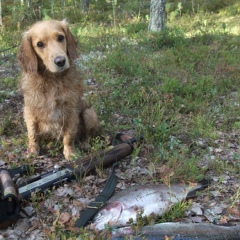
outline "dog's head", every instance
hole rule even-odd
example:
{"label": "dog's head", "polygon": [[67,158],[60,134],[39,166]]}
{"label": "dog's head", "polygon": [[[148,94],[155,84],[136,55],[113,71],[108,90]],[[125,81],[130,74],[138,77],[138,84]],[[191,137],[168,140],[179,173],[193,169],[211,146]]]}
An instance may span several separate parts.
{"label": "dog's head", "polygon": [[77,58],[77,45],[75,40],[69,29],[66,21],[48,20],[38,22],[31,26],[29,30],[24,33],[18,54],[18,59],[22,67],[25,72],[37,72],[39,65],[39,60],[44,65],[45,69],[53,73],[59,73],[64,71],[70,67],[70,62]]}

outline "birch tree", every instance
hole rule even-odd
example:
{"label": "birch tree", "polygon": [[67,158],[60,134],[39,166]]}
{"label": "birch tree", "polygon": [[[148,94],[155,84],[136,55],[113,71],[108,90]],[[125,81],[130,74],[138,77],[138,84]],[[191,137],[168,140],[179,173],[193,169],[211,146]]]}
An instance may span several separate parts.
{"label": "birch tree", "polygon": [[150,31],[161,31],[165,30],[166,12],[165,8],[166,2],[166,0],[151,0],[150,9],[150,17],[148,29]]}
{"label": "birch tree", "polygon": [[55,4],[54,0],[51,0],[51,15],[53,19],[54,17],[54,9],[55,11],[54,7],[55,9]]}
{"label": "birch tree", "polygon": [[0,28],[2,25],[2,13],[1,0],[0,1]]}
{"label": "birch tree", "polygon": [[82,3],[82,5],[83,11],[87,12],[89,8],[89,4],[90,0],[83,0]]}

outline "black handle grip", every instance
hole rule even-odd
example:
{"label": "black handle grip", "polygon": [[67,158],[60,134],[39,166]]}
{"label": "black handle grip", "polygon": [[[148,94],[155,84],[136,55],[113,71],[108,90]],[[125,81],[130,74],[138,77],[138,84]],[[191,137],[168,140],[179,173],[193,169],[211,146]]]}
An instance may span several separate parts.
{"label": "black handle grip", "polygon": [[12,179],[15,175],[20,174],[22,176],[24,174],[28,172],[30,172],[30,165],[22,165],[22,166],[12,169],[0,168],[0,171],[4,170],[8,171]]}

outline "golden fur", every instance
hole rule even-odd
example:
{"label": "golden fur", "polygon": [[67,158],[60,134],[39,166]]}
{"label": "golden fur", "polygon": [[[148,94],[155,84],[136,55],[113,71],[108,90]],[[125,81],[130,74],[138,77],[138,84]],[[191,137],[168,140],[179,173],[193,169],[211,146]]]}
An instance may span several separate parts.
{"label": "golden fur", "polygon": [[68,25],[65,21],[48,20],[39,22],[31,26],[29,30],[24,33],[18,54],[18,59],[22,69],[23,75],[21,81],[21,87],[24,97],[24,116],[27,127],[29,144],[28,145],[28,150],[30,154],[39,154],[40,149],[39,142],[40,136],[45,135],[49,135],[58,138],[63,137],[64,152],[65,159],[69,159],[75,155],[75,149],[74,142],[79,139],[86,145],[90,134],[97,131],[98,125],[98,121],[97,116],[93,108],[88,105],[83,98],[83,87],[81,78],[73,62],[77,57],[77,47],[75,39],[69,30]]}

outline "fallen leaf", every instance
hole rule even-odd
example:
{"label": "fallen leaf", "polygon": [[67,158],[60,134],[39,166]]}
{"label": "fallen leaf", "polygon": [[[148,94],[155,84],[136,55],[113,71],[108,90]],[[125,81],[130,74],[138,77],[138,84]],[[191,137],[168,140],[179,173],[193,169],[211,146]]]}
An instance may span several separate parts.
{"label": "fallen leaf", "polygon": [[219,220],[219,224],[227,224],[228,222],[228,217],[226,216],[221,216],[221,218]]}
{"label": "fallen leaf", "polygon": [[219,206],[216,206],[210,209],[211,211],[214,215],[218,215],[222,213],[223,212],[223,208]]}
{"label": "fallen leaf", "polygon": [[216,148],[215,151],[215,153],[219,153],[223,151],[224,150],[220,148]]}
{"label": "fallen leaf", "polygon": [[74,193],[72,189],[66,186],[64,187],[60,187],[56,190],[56,194],[59,196],[64,197],[68,196],[72,196]]}
{"label": "fallen leaf", "polygon": [[195,215],[202,215],[203,213],[203,212],[199,203],[197,203],[193,202],[193,203],[189,210],[190,211]]}
{"label": "fallen leaf", "polygon": [[82,188],[81,190],[81,186],[80,188],[79,185],[74,183],[72,185],[73,188],[76,188],[74,189],[80,192],[81,192]]}
{"label": "fallen leaf", "polygon": [[32,206],[28,206],[23,208],[24,212],[28,215],[28,217],[32,216],[35,212],[35,210]]}
{"label": "fallen leaf", "polygon": [[227,210],[233,215],[237,217],[240,217],[240,209],[234,208],[229,207]]}
{"label": "fallen leaf", "polygon": [[59,217],[58,222],[61,226],[63,226],[71,219],[71,215],[67,212],[63,212]]}
{"label": "fallen leaf", "polygon": [[159,173],[164,173],[166,169],[166,165],[161,166],[158,170],[159,170]]}
{"label": "fallen leaf", "polygon": [[53,208],[49,208],[48,211],[53,214],[57,213],[55,212],[57,211]]}
{"label": "fallen leaf", "polygon": [[0,161],[0,166],[3,167],[1,166],[5,165],[5,161],[1,160]]}
{"label": "fallen leaf", "polygon": [[191,217],[192,222],[197,223],[199,223],[203,222],[203,217],[199,216],[195,216]]}
{"label": "fallen leaf", "polygon": [[210,191],[211,194],[215,197],[221,196],[221,193],[218,191]]}

